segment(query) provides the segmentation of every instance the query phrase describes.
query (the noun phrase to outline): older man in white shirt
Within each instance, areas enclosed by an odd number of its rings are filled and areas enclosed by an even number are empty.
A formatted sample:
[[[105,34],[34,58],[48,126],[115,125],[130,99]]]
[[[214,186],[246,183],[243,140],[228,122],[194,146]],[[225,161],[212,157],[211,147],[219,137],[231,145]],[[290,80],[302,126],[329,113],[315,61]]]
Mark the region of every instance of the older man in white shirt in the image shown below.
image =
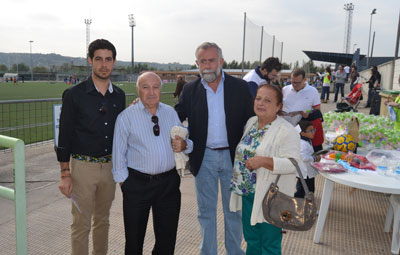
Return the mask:
[[[180,178],[175,168],[174,152],[191,153],[194,144],[188,139],[184,140],[178,136],[171,140],[170,135],[171,129],[175,126],[182,126],[177,114],[173,108],[160,102],[161,90],[161,79],[155,73],[147,72],[139,76],[136,89],[140,97],[140,101],[124,110],[118,117],[116,122],[113,145],[113,175],[116,182],[120,183],[123,195],[123,204],[125,235],[125,254],[143,254],[143,245],[150,208],[152,209],[155,238],[155,245],[153,249],[153,254],[174,254],[175,243],[181,203]]]

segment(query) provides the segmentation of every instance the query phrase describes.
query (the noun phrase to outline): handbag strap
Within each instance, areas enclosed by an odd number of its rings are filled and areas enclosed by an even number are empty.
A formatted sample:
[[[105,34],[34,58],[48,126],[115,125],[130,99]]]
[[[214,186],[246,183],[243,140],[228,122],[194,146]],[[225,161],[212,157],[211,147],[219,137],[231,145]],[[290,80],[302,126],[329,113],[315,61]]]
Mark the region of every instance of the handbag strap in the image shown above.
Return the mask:
[[[288,158],[292,163],[295,167],[300,177],[300,180],[304,189],[305,193],[305,194],[309,193],[309,190],[307,185],[305,181],[301,171],[296,160],[292,158]],[[274,183],[275,186],[277,186],[277,184],[280,178],[281,174],[278,174]]]

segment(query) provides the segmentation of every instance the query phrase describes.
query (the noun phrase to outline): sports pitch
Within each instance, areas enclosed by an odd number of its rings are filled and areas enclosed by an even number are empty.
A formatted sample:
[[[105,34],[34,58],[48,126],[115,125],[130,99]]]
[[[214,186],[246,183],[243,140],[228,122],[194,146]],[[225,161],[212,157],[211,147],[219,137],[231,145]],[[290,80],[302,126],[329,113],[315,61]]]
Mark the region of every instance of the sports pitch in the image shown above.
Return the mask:
[[[64,90],[72,86],[66,84],[63,82],[24,82],[26,83],[19,82],[18,85],[15,85],[11,82],[0,82],[0,100],[15,100],[32,99],[55,98],[61,98]],[[135,83],[121,82],[115,82],[114,84],[124,90],[126,94],[136,93]],[[162,91],[165,92],[174,92],[176,83],[164,83]]]
[[[18,138],[22,140],[27,144],[50,140],[54,138],[53,109],[53,104],[61,104],[61,99],[63,91],[71,86],[61,82],[32,82],[18,83],[17,86],[10,82],[0,82],[0,110],[0,135],[4,135]],[[175,90],[175,83],[165,83],[161,92],[167,92],[162,94],[161,101],[171,106],[175,104],[175,100],[172,94]],[[136,89],[134,83],[122,82],[113,83],[124,90],[127,95],[126,101],[129,105],[136,97]],[[29,102],[3,102],[10,100],[22,100],[33,99],[37,100],[53,98],[58,100],[36,102],[29,100]]]

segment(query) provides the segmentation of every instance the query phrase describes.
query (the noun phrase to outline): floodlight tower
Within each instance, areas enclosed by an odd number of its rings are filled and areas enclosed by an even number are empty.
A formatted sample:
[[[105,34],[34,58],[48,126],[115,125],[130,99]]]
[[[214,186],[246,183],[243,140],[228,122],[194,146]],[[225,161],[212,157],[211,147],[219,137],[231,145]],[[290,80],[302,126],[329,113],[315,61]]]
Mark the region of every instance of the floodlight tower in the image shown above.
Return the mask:
[[[351,36],[352,28],[352,19],[354,7],[355,6],[351,3],[346,3],[348,4],[344,4],[344,9],[346,12],[345,30],[344,39],[343,52],[346,53],[350,53]]]
[[[88,59],[89,55],[88,53],[88,49],[90,42],[90,26],[92,22],[92,20],[90,19],[84,19],[84,23],[86,24],[86,56],[87,64],[86,62],[87,68],[87,75],[89,76],[90,73],[89,68],[89,64]]]
[[[376,15],[376,8],[374,8],[371,13],[370,16],[370,23],[369,34],[368,47],[367,62],[367,67],[371,66],[370,65],[370,45],[371,33],[372,21],[372,17],[375,13]]]
[[[129,21],[129,25],[131,28],[131,42],[132,46],[131,59],[131,79],[133,79],[134,67],[134,28],[136,25],[135,18],[133,14],[129,14],[128,17]]]
[[[33,81],[33,69],[32,54],[32,43],[35,41],[31,40],[29,41],[30,45],[30,61],[31,77],[31,81]],[[18,67],[18,62],[17,65]]]

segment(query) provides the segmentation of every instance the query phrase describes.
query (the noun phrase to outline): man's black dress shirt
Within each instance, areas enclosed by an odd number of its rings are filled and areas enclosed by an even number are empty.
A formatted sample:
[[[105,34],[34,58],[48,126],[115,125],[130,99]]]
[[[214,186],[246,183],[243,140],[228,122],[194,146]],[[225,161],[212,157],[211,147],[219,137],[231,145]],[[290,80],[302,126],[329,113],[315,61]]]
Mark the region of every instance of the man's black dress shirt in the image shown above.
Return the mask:
[[[69,162],[71,153],[89,156],[99,157],[111,154],[112,150],[114,127],[116,119],[119,113],[124,110],[126,101],[124,91],[116,86],[112,85],[113,92],[111,94],[108,89],[104,96],[96,89],[91,76],[88,79],[75,86],[64,91],[63,96],[63,102],[61,111],[59,137],[57,152],[57,158],[59,162]]]

